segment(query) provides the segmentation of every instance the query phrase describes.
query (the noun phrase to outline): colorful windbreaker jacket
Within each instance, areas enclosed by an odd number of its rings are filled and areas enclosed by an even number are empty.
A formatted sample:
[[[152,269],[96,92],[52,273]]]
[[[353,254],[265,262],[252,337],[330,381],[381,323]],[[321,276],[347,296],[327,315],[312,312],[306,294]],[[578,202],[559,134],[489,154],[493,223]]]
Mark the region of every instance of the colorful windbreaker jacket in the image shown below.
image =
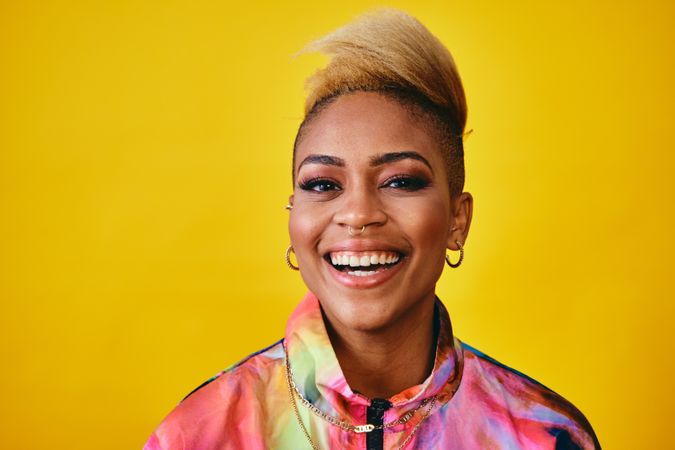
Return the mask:
[[[426,400],[437,395],[433,408],[420,425],[415,429],[431,403],[430,399],[405,423],[365,433],[346,431],[312,412],[295,398],[300,416],[314,443],[321,449],[398,449],[412,435],[405,445],[406,449],[478,450],[483,449],[599,449],[600,445],[589,423],[574,406],[557,394],[523,374],[507,367],[455,338],[447,311],[440,301],[436,300],[438,335],[435,362],[432,372],[422,384],[411,387],[387,399],[369,399],[351,390],[344,377],[329,340],[317,298],[310,292],[289,318],[284,339],[228,368],[197,388],[169,414],[147,441],[143,450],[260,450],[264,449],[303,450],[312,448],[294,413],[287,381],[284,345],[287,350],[294,380],[303,396],[325,413],[355,425],[391,423]]]

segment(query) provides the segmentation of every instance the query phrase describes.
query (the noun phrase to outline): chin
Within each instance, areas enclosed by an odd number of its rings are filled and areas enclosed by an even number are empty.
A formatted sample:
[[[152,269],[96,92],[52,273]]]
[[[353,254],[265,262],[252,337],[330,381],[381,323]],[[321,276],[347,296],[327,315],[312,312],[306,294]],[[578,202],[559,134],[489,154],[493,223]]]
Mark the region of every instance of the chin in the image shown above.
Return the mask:
[[[342,319],[341,322],[351,330],[366,333],[379,331],[387,327],[392,322],[381,315],[357,313],[354,313]]]
[[[381,297],[378,299],[365,298],[368,296],[359,295],[357,299],[355,296],[343,296],[339,298],[334,298],[329,301],[321,301],[322,308],[331,321],[336,321],[343,327],[350,330],[362,332],[375,332],[384,328],[396,321],[396,308],[392,304],[390,297]]]

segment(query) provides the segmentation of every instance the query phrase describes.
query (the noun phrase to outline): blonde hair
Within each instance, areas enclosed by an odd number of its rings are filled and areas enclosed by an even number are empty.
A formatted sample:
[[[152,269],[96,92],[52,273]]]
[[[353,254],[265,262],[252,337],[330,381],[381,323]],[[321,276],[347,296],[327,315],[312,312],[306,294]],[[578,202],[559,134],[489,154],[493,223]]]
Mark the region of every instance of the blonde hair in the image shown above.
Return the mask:
[[[296,137],[296,148],[303,129],[313,117],[340,95],[356,91],[376,91],[395,98],[405,105],[426,113],[436,131],[440,131],[441,140],[445,143],[451,191],[462,190],[464,181],[462,137],[466,123],[467,109],[464,91],[454,60],[443,44],[416,19],[399,10],[387,8],[364,14],[354,21],[307,45],[299,53],[318,52],[331,56],[329,63],[306,80],[307,97],[305,104],[305,117]]]

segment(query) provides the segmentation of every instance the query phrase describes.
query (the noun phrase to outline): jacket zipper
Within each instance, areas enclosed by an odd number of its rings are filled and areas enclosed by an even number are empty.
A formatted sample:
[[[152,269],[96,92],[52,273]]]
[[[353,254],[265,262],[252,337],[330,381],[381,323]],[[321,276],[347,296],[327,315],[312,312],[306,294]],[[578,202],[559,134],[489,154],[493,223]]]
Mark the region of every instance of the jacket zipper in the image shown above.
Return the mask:
[[[383,424],[384,412],[392,406],[390,402],[384,399],[374,398],[371,402],[367,409],[367,423],[378,426]],[[366,450],[383,450],[383,441],[384,429],[376,429],[366,434]]]

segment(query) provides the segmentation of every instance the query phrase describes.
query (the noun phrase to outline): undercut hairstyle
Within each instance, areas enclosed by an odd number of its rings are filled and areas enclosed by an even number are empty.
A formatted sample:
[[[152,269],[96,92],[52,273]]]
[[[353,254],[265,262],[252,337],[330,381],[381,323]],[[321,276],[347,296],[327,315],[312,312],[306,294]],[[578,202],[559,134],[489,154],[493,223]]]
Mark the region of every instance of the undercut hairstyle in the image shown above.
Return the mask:
[[[306,80],[306,89],[308,93],[305,104],[305,115],[296,136],[293,151],[293,164],[295,164],[295,153],[304,133],[318,114],[341,95],[360,91],[377,92],[398,102],[435,137],[442,151],[446,164],[450,193],[454,195],[462,192],[464,185],[464,168],[463,139],[467,113],[465,94],[454,60],[445,46],[418,20],[399,10],[387,8],[364,14],[354,21],[307,45],[299,53],[319,52],[330,56],[329,63]]]

